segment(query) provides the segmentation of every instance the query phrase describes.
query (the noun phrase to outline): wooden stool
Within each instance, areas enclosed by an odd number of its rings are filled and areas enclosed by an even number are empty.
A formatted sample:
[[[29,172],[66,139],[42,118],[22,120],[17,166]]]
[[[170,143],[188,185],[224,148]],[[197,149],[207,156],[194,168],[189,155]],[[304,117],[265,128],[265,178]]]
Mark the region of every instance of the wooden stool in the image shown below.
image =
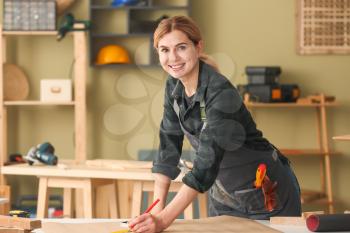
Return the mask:
[[[43,218],[47,217],[48,203],[48,188],[64,188],[63,201],[64,199],[63,213],[65,217],[72,217],[72,199],[73,189],[82,189],[82,204],[78,207],[83,206],[83,211],[81,217],[88,218],[93,218],[93,206],[95,195],[94,189],[99,186],[109,184],[114,184],[114,180],[99,179],[83,178],[71,178],[49,177],[39,177],[38,205],[37,208],[37,218]],[[114,195],[110,195],[109,199],[110,213],[110,217],[114,218],[118,218],[117,208],[116,193],[116,189],[114,188],[111,193],[114,193]],[[76,208],[77,213],[80,208]],[[76,204],[80,204],[77,201]]]
[[[153,198],[152,194],[154,190],[154,181],[133,181],[133,188],[132,193],[133,191],[132,202],[132,218],[141,214],[142,196],[143,191],[148,192],[149,192],[149,196],[148,202],[151,203]],[[207,217],[207,194],[205,193],[203,194],[199,194],[198,196],[199,208],[199,218],[203,218]],[[184,219],[193,219],[193,203],[192,203],[185,209],[184,214]],[[178,192],[183,184],[180,182],[172,182],[169,189],[169,192]]]

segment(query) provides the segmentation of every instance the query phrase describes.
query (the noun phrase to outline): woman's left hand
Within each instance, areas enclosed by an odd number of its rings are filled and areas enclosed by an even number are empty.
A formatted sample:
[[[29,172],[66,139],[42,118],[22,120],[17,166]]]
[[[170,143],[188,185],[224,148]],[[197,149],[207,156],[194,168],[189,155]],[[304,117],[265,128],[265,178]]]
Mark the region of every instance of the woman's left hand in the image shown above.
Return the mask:
[[[157,218],[157,216],[155,216],[149,213],[145,213],[129,221],[129,227],[132,232],[143,233],[154,233],[161,232],[163,229],[160,219]]]

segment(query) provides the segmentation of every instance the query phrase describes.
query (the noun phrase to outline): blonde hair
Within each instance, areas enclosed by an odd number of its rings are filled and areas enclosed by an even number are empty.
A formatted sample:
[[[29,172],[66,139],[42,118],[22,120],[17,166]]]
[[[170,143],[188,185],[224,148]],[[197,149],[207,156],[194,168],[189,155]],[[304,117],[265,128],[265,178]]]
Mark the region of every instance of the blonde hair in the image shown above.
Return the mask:
[[[192,41],[194,45],[198,45],[198,44],[202,39],[201,33],[199,28],[197,24],[189,17],[185,16],[172,16],[174,17],[164,19],[159,23],[154,33],[153,38],[153,45],[156,50],[158,48],[158,44],[161,38],[165,35],[175,30],[181,31]],[[217,71],[219,71],[217,63],[209,56],[207,54],[201,53],[199,59],[211,66]]]

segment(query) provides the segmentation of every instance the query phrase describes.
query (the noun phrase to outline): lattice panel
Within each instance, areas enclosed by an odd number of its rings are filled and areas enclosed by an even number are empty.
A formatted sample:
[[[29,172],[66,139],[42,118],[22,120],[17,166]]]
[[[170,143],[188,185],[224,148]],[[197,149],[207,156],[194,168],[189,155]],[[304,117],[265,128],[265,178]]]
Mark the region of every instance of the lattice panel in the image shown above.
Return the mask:
[[[350,54],[350,0],[297,0],[297,30],[298,52],[301,54]]]

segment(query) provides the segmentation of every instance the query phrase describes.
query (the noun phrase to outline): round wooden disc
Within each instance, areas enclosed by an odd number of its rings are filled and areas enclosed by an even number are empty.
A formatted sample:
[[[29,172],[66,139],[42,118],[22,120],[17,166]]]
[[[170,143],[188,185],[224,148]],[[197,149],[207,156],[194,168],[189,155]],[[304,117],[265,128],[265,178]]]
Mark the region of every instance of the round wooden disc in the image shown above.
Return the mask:
[[[4,100],[24,100],[28,97],[29,91],[29,85],[28,80],[26,76],[22,70],[17,66],[13,64],[4,64],[3,68],[4,70]]]

